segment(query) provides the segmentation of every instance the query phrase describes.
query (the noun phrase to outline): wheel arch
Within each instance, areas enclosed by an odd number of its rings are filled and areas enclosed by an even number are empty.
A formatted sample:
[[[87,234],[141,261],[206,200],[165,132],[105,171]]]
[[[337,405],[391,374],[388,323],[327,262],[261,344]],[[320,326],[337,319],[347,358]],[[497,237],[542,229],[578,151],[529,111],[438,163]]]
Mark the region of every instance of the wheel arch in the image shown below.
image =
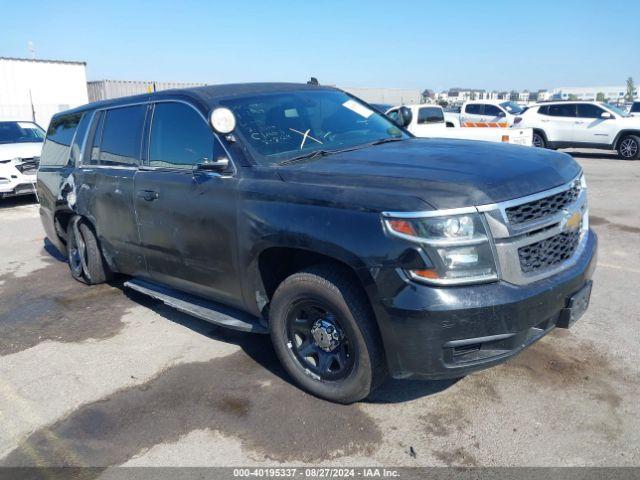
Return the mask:
[[[640,129],[624,129],[626,130],[621,130],[616,136],[613,143],[613,148],[616,149],[618,148],[621,141],[627,136],[632,135],[640,137]]]

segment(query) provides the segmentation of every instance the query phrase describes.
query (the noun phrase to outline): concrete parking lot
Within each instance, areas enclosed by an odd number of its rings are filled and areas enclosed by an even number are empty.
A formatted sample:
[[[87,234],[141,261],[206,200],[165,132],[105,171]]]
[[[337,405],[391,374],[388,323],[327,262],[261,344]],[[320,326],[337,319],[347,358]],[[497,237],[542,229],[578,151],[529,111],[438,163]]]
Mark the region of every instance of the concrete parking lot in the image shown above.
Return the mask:
[[[591,222],[599,236],[600,250],[590,310],[570,331],[555,331],[507,364],[455,381],[424,382],[388,381],[369,401],[344,407],[313,398],[294,387],[280,368],[267,337],[226,331],[125,290],[118,284],[87,287],[72,280],[66,264],[44,238],[36,206],[30,199],[2,201],[0,210],[0,465],[226,465],[277,465],[281,464],[418,466],[429,465],[503,466],[601,466],[640,465],[640,243],[640,162],[626,162],[598,151],[572,152],[584,168],[589,183]]]

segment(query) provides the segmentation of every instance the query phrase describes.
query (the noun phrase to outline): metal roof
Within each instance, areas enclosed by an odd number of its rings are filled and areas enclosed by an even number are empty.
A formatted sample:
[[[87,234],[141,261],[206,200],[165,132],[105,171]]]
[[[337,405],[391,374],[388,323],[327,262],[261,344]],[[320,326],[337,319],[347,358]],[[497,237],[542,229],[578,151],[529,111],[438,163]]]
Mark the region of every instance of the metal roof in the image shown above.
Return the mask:
[[[10,57],[6,57],[0,56],[0,60],[18,61],[29,62],[55,63],[64,64],[68,64],[85,65],[86,67],[86,62],[82,61],[55,60],[47,59],[34,59],[28,58]]]

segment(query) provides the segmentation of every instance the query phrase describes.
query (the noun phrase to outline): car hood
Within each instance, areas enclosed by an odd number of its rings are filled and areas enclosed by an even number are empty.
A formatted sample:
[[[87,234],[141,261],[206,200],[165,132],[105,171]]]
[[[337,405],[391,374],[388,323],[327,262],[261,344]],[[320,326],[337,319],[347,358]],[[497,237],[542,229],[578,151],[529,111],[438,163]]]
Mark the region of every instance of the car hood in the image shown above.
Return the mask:
[[[578,175],[581,169],[570,155],[531,147],[477,141],[412,138],[404,141],[378,145],[318,158],[306,162],[279,167],[280,176],[285,181],[346,188],[388,190],[396,194],[401,193],[416,196],[437,209],[455,208],[488,204],[521,197],[549,189],[567,183]]]
[[[0,144],[0,161],[10,160],[16,158],[28,158],[39,157],[41,154],[43,143],[30,142],[28,143],[22,143]]]

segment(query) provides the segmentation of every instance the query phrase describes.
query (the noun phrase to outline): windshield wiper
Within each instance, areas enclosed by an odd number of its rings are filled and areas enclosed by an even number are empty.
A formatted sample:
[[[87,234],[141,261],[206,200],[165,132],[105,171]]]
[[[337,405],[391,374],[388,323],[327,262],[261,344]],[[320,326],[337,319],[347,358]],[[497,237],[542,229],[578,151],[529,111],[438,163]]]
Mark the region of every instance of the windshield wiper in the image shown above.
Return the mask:
[[[326,156],[331,154],[335,152],[324,150],[316,150],[311,152],[282,161],[277,163],[277,165],[286,165],[295,163],[303,160],[307,160],[322,156]]]
[[[383,138],[370,143],[369,145],[378,145],[391,142],[401,141],[405,140],[405,138],[399,137],[386,137],[388,138]]]

